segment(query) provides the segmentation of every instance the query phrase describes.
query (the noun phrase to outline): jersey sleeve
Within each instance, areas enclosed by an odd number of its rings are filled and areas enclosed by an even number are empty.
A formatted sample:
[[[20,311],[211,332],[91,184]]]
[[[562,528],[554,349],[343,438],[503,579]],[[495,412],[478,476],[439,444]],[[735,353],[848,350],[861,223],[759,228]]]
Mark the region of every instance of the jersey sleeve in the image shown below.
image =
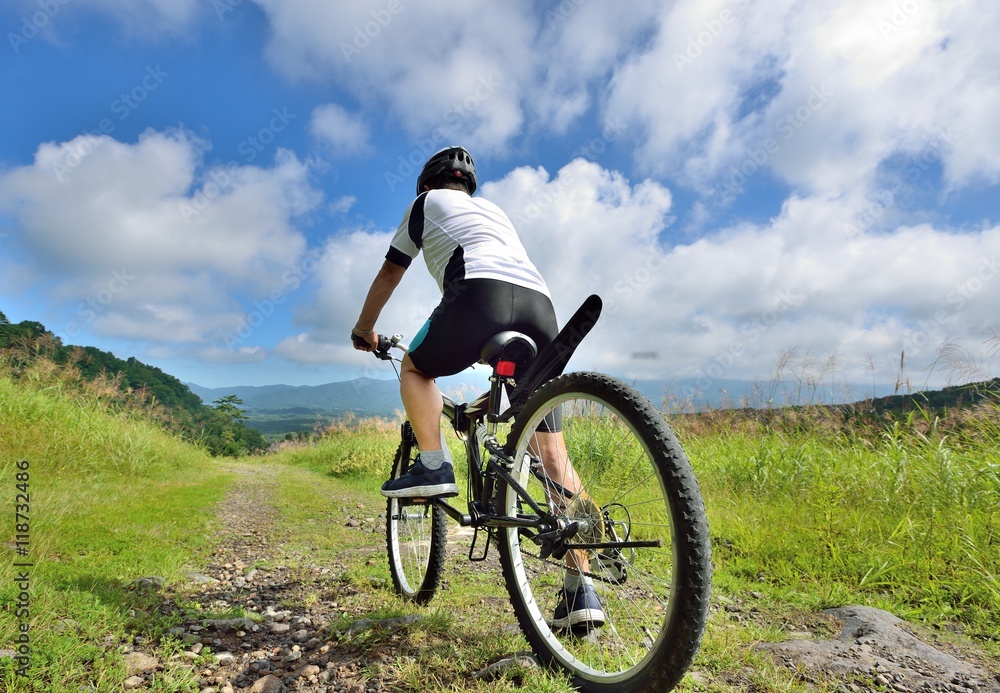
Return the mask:
[[[385,257],[387,260],[403,267],[408,267],[414,258],[418,255],[423,244],[424,220],[424,204],[428,193],[422,193],[414,201],[407,210],[392,240],[388,251]]]

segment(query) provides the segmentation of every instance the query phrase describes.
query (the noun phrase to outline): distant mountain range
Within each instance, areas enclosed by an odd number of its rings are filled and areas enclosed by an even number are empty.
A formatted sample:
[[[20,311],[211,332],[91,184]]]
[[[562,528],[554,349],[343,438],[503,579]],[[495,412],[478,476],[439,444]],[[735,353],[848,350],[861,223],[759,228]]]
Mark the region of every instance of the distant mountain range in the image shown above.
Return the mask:
[[[390,414],[401,407],[398,382],[394,380],[384,380],[368,378],[362,378],[348,381],[336,382],[313,386],[270,385],[266,386],[240,386],[217,388],[205,388],[189,382],[188,387],[208,405],[226,395],[235,395],[242,400],[247,410],[261,410],[300,409],[363,414]]]
[[[218,410],[210,406],[230,394],[240,399],[247,418],[247,426],[272,438],[320,429],[345,416],[394,418],[402,411],[398,380],[365,378],[310,386],[273,385],[208,388],[192,383],[181,383],[178,379],[133,358],[123,360],[96,348],[67,346],[41,323],[25,321],[12,325],[0,311],[0,353],[14,354],[9,363],[27,364],[38,358],[49,358],[54,364],[71,368],[78,379],[86,382],[105,375],[117,378],[122,387],[121,397],[133,392],[165,409],[174,431],[202,440],[216,454],[238,454],[239,450],[222,451],[220,445],[236,436],[247,449],[264,441],[238,437],[255,431],[245,431],[240,422],[227,422],[228,434],[219,429]],[[868,410],[893,413],[906,412],[917,406],[938,410],[968,406],[988,399],[995,402],[1000,396],[1000,380],[897,395],[892,385],[878,384],[874,401],[869,388],[839,383],[809,384],[791,379],[775,383],[701,378],[671,380],[626,380],[658,407],[667,412],[746,407],[776,407],[818,404],[827,405],[848,404],[865,399]],[[472,370],[440,380],[441,389],[458,401],[469,401],[489,387],[484,371]]]
[[[208,405],[229,394],[239,397],[247,410],[276,410],[296,408],[362,414],[390,415],[401,408],[398,381],[367,378],[335,382],[312,386],[271,385],[265,386],[240,386],[209,388],[187,382],[188,387]],[[658,406],[663,406],[666,397],[690,401],[699,408],[720,406],[728,402],[738,402],[752,391],[752,384],[744,381],[718,381],[710,392],[697,391],[697,380],[670,381],[642,380],[629,383]],[[471,399],[488,387],[488,383],[471,380],[457,384],[467,397],[458,399]],[[457,389],[452,383],[450,389]]]
[[[187,382],[188,387],[208,405],[229,394],[241,398],[247,411],[253,417],[255,411],[271,411],[297,409],[307,412],[345,413],[352,412],[358,415],[392,416],[401,408],[398,380],[360,378],[354,380],[335,382],[312,386],[273,385],[208,388]],[[784,383],[772,388],[748,381],[736,380],[716,380],[709,383],[695,379],[671,380],[625,380],[659,408],[697,410],[738,406],[765,406],[770,398],[774,406],[815,403],[836,404],[862,399],[863,395],[852,397],[850,388],[837,386],[841,392],[834,395],[818,389],[811,393],[789,391],[790,385]],[[469,401],[489,386],[484,377],[472,376],[442,383],[442,388],[460,401]]]
[[[240,386],[209,388],[192,383],[186,383],[190,390],[209,405],[225,396],[234,395],[242,401],[247,424],[272,439],[292,434],[315,431],[347,416],[395,418],[403,409],[400,397],[398,380],[360,378],[354,380],[335,382],[312,386],[271,385],[265,386]],[[445,391],[460,401],[468,401],[488,386],[473,377],[466,378],[456,377],[441,385]]]

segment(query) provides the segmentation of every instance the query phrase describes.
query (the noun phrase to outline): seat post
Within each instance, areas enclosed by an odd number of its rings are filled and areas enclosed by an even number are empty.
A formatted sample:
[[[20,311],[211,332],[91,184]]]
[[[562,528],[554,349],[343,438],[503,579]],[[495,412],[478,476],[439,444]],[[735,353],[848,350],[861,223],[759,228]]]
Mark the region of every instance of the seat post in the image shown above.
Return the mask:
[[[490,378],[491,384],[486,415],[488,433],[495,435],[501,412],[502,387],[506,385],[514,386],[513,377],[519,364],[527,364],[537,355],[536,343],[527,335],[514,331],[505,331],[495,335],[481,347],[481,362],[491,364],[494,370]]]
[[[487,423],[487,430],[490,435],[495,435],[501,412],[502,388],[506,385],[513,386],[514,382],[512,376],[514,372],[514,363],[509,361],[499,361],[490,378],[490,392],[486,419]],[[509,371],[500,367],[509,365]]]

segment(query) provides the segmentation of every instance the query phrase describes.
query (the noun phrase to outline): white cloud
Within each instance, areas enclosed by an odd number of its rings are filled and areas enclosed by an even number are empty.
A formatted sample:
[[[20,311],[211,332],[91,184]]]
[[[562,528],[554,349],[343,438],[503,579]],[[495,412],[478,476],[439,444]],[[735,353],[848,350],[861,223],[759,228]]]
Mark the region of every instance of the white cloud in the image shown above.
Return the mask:
[[[475,149],[495,149],[519,130],[524,118],[520,104],[522,82],[530,81],[533,58],[528,50],[536,27],[527,7],[502,4],[466,5],[439,0],[417,3],[401,0],[375,6],[349,2],[321,2],[317,0],[254,0],[266,11],[273,32],[266,52],[274,66],[291,77],[334,77],[374,112],[387,108],[414,137],[448,140],[459,135]]]
[[[357,115],[349,112],[339,105],[331,103],[317,107],[312,113],[310,123],[310,130],[313,135],[328,145],[336,155],[342,155],[358,153],[366,150],[369,146],[369,130],[364,121]]]
[[[360,361],[361,353],[354,351],[347,338],[342,339],[339,344],[320,341],[313,339],[308,333],[301,333],[284,338],[275,348],[274,355],[299,364],[318,365],[356,361]],[[369,360],[373,357],[366,355]]]
[[[469,7],[439,0],[418,5],[400,0],[376,8],[345,2],[256,0],[268,15],[273,32],[268,51],[271,61],[288,75],[333,78],[352,91],[369,112],[388,109],[416,140],[431,140],[424,149],[458,138],[488,155],[506,152],[524,130],[566,132],[591,109],[600,108],[607,122],[624,124],[637,145],[635,157],[643,172],[672,177],[706,194],[741,170],[767,168],[803,193],[861,192],[873,185],[880,165],[893,154],[912,155],[938,145],[948,184],[960,186],[981,177],[995,182],[1000,171],[1000,153],[979,143],[1000,131],[1000,47],[991,38],[1000,23],[1000,6],[983,2],[897,3],[888,5],[849,0],[830,5],[784,0],[765,4],[731,0],[631,3],[627,13],[612,5],[563,3],[533,14],[517,3]]]
[[[718,0],[631,4],[628,12],[591,3],[558,5],[560,12],[530,16],[520,4],[470,8],[440,2],[396,5],[398,14],[342,3],[260,1],[273,25],[270,59],[288,74],[333,76],[373,110],[385,105],[414,136],[458,136],[489,153],[507,152],[525,130],[565,132],[595,108],[623,140],[633,142],[639,171],[701,192],[693,223],[710,223],[715,202],[733,197],[748,178],[765,169],[795,190],[774,220],[735,225],[671,245],[671,192],[655,179],[639,182],[578,160],[554,173],[522,167],[482,188],[516,219],[524,241],[552,287],[563,320],[590,290],[604,295],[608,315],[580,355],[597,367],[639,375],[704,372],[710,366],[730,377],[751,377],[791,346],[824,354],[837,351],[856,372],[873,352],[886,364],[902,349],[928,364],[947,338],[972,344],[990,320],[990,298],[1000,290],[991,277],[998,227],[958,231],[945,222],[919,223],[887,194],[908,195],[913,179],[888,188],[889,162],[940,161],[944,186],[957,189],[1000,178],[1000,150],[982,144],[1000,138],[1000,46],[991,38],[1000,24],[1000,6],[983,2],[895,3]],[[355,265],[342,257],[380,258],[388,233],[341,236],[322,276],[316,309],[300,318],[319,327],[309,338],[326,343],[322,330],[352,323],[375,265]],[[393,309],[392,324],[418,325],[436,297],[422,288]],[[497,86],[476,99],[484,74]],[[651,353],[659,359],[633,359],[633,353]]]
[[[653,0],[630,3],[627,13],[604,3],[561,3],[537,12],[539,8],[517,3],[458,4],[444,0],[397,0],[373,6],[339,0],[331,3],[309,0],[254,0],[267,13],[273,33],[266,52],[277,69],[295,78],[336,79],[339,85],[350,90],[368,111],[381,115],[386,109],[426,153],[457,139],[481,153],[504,154],[526,129],[565,132],[593,105],[600,81],[606,79],[617,59],[631,51],[645,32],[659,4]]]
[[[197,355],[199,360],[210,363],[229,364],[258,363],[263,361],[268,357],[268,353],[264,348],[257,346],[246,346],[235,348],[210,347],[198,350]]]
[[[267,58],[284,76],[334,85],[360,105],[355,113],[329,102],[313,110],[310,131],[338,157],[372,146],[376,126],[401,127],[414,142],[414,162],[444,144],[459,140],[485,156],[516,156],[554,131],[570,144],[576,127],[594,112],[615,128],[614,147],[634,146],[635,169],[627,175],[579,160],[552,169],[518,168],[481,188],[514,216],[524,240],[551,285],[562,320],[592,290],[605,296],[608,313],[578,357],[598,368],[639,375],[720,370],[727,376],[751,376],[789,347],[841,353],[854,369],[873,351],[883,357],[902,350],[929,363],[945,338],[973,344],[993,316],[996,219],[971,230],[930,215],[932,201],[901,204],[942,178],[942,195],[1000,180],[1000,78],[1000,5],[982,0],[890,3],[721,0],[629,3],[628,11],[607,3],[485,4],[401,0],[372,4],[317,0],[255,0],[270,21]],[[295,219],[320,205],[305,163],[283,150],[270,166],[204,167],[204,143],[185,131],[148,132],[133,144],[89,136],[39,146],[34,164],[0,172],[0,209],[16,221],[4,243],[5,267],[69,306],[95,332],[123,338],[210,344],[246,326],[246,301],[288,288],[284,273],[302,261],[306,245]],[[274,353],[298,363],[361,363],[345,337],[384,254],[392,230],[342,229],[299,279],[317,293],[295,313],[300,334],[283,340]],[[794,190],[770,221],[711,229],[716,209],[763,170]],[[129,27],[185,28],[204,8],[192,0],[80,0],[72,6],[110,14]],[[382,330],[415,333],[438,299],[422,267],[415,266],[379,323]],[[686,222],[709,233],[700,238],[672,228],[673,197],[666,181],[698,192]],[[203,359],[253,360],[265,353],[242,343],[222,355],[206,345]],[[344,215],[357,201],[348,193],[325,208]],[[907,179],[907,162],[927,164]]]
[[[628,61],[614,72],[605,117],[621,120],[643,133],[637,159],[647,171],[678,176],[694,188],[713,184],[745,162],[753,169],[753,156],[772,141],[760,163],[803,192],[859,191],[872,184],[879,164],[895,153],[916,153],[940,141],[943,133],[950,133],[940,152],[948,182],[959,186],[977,175],[995,181],[1000,171],[1000,153],[976,144],[999,134],[997,119],[986,115],[1000,110],[1000,49],[988,37],[1000,24],[1000,8],[984,2],[871,4],[862,0],[849,0],[832,5],[792,1],[762,4],[739,1],[706,3],[687,0],[663,10],[659,30],[648,51]]]
[[[298,312],[296,321],[311,328],[310,332],[283,343],[279,354],[291,360],[303,360],[307,362],[346,362],[367,365],[371,356],[353,351],[350,342],[350,329],[354,326],[369,288],[383,261],[393,232],[346,230],[335,235],[328,240],[318,261],[315,273],[315,296],[312,302]],[[399,333],[412,337],[428,317],[441,296],[422,263],[418,261],[406,272],[400,285],[375,326],[383,334]],[[318,343],[332,345],[329,349],[313,349],[309,346]]]
[[[285,273],[295,265],[304,250],[306,241],[293,225],[294,218],[318,206],[322,196],[309,185],[307,167],[288,152],[278,151],[273,167],[235,166],[202,169],[201,158],[205,145],[184,131],[159,132],[148,130],[133,145],[105,137],[82,136],[65,143],[40,145],[33,164],[0,173],[0,208],[17,222],[12,242],[36,274],[37,286],[56,284],[49,294],[66,306],[75,308],[72,327],[88,326],[102,335],[140,340],[198,342],[222,338],[238,328],[244,315],[236,296],[258,298],[285,286]]]

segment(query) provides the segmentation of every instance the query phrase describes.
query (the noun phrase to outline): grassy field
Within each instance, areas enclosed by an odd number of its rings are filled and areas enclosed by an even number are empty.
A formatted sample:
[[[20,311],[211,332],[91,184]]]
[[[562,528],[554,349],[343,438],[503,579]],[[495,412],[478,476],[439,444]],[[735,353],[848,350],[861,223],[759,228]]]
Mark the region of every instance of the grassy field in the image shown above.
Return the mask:
[[[798,409],[768,418],[729,412],[672,419],[700,478],[714,544],[716,602],[701,652],[681,691],[815,691],[753,648],[761,640],[781,640],[807,623],[822,621],[821,609],[848,604],[874,605],[933,630],[974,652],[1000,674],[1000,453],[1000,409],[990,405],[943,422],[917,413],[898,421],[844,423],[817,410]],[[173,646],[164,635],[174,622],[155,608],[164,595],[133,588],[136,578],[160,575],[183,602],[187,573],[207,564],[221,529],[212,510],[232,486],[232,470],[134,416],[108,410],[98,399],[50,384],[15,383],[0,374],[0,485],[5,531],[0,576],[0,649],[19,650],[22,626],[26,626],[32,678],[19,677],[16,657],[0,658],[0,691],[119,691],[125,676],[120,646],[140,638],[166,651]],[[240,462],[268,466],[277,477],[272,499],[281,516],[274,529],[285,563],[353,561],[344,573],[356,588],[341,622],[330,626],[334,640],[350,619],[388,617],[419,612],[392,595],[380,532],[350,533],[344,527],[343,507],[365,506],[372,516],[383,512],[377,492],[396,445],[396,424],[370,421],[332,428],[318,445],[290,446],[274,455]],[[349,644],[370,652],[399,651],[398,658],[371,663],[405,690],[569,691],[560,676],[520,670],[495,683],[472,682],[469,673],[503,654],[527,648],[520,634],[496,626],[514,623],[498,574],[474,570],[463,560],[449,566],[447,585],[417,625],[393,634],[371,630]],[[196,682],[162,677],[156,691],[198,691]],[[345,557],[344,548],[361,548],[360,540],[375,548]],[[29,503],[17,503],[18,483],[24,483]],[[27,556],[18,555],[19,534],[26,534]],[[488,619],[470,615],[485,607]],[[17,578],[28,572],[27,591]]]
[[[722,593],[755,590],[784,604],[813,609],[853,602],[889,609],[907,620],[931,623],[951,622],[991,643],[1000,625],[1000,508],[1000,409],[991,404],[946,426],[915,412],[902,421],[838,425],[817,411],[790,414],[770,425],[726,412],[707,423],[696,420],[678,427],[702,484],[712,527],[719,589]]]
[[[0,648],[30,655],[30,677],[17,676],[21,663],[11,658],[0,659],[0,690],[80,691],[87,684],[98,690],[120,690],[126,673],[116,647],[138,633],[157,639],[168,626],[151,611],[159,596],[132,589],[134,580],[155,574],[175,583],[200,564],[211,542],[211,509],[225,491],[229,479],[205,453],[168,435],[158,426],[105,410],[97,400],[53,386],[41,390],[0,377],[0,468],[4,547],[0,573]],[[28,583],[14,579],[27,573]]]

